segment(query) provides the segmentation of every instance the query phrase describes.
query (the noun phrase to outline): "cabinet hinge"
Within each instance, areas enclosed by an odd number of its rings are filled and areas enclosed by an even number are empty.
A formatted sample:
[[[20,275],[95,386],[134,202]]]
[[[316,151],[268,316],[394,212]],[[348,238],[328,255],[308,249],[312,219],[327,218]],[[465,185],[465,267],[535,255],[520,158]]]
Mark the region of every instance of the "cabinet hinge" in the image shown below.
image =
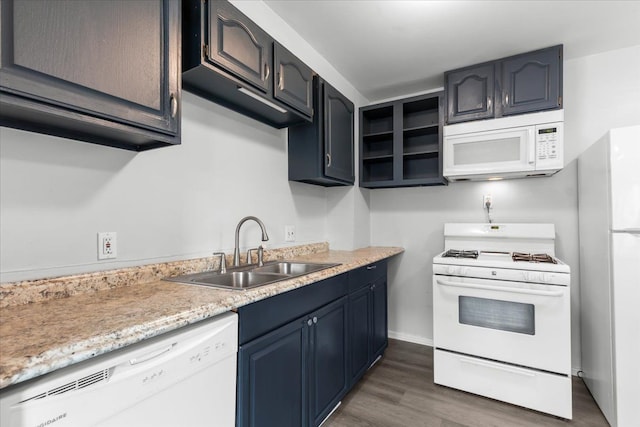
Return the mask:
[[[558,98],[558,104],[559,106],[562,105],[562,98],[560,95]]]
[[[202,46],[202,55],[204,58],[208,58],[208,44],[207,46],[206,44]]]

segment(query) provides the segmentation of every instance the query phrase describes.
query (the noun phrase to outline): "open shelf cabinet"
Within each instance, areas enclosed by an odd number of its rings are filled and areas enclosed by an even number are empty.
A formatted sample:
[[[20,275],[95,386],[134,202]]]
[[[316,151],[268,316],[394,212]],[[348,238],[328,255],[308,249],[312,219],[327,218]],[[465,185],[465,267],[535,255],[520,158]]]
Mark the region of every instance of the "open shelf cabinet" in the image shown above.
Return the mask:
[[[439,92],[368,106],[360,108],[360,186],[370,188],[439,185],[444,185],[448,182],[442,177],[442,128],[444,115],[443,108],[443,92]]]

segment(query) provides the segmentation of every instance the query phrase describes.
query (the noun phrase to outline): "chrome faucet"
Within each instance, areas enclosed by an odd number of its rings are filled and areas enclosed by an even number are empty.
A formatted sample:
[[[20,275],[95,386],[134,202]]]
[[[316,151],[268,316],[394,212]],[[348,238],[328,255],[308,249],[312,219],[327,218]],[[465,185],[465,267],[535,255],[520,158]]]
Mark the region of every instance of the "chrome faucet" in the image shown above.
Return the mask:
[[[241,226],[248,220],[252,220],[258,223],[258,225],[261,227],[262,235],[261,241],[267,241],[269,240],[264,223],[261,220],[254,216],[248,216],[241,219],[237,226],[235,234],[235,244],[233,264],[236,267],[240,265],[239,235]]]

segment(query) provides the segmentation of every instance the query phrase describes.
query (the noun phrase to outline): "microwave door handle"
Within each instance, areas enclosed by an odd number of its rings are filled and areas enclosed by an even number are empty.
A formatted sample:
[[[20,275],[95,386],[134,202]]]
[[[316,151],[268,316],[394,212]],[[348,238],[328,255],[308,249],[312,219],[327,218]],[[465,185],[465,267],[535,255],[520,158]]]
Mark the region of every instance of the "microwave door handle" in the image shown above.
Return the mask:
[[[536,146],[535,133],[535,129],[533,128],[529,128],[528,130],[527,128],[528,150],[528,163],[531,164],[535,164]]]
[[[495,286],[470,283],[462,283],[454,282],[438,279],[435,281],[440,285],[444,286],[465,288],[509,292],[533,295],[556,297],[562,296],[563,294],[562,290],[556,291],[547,291],[530,289]]]

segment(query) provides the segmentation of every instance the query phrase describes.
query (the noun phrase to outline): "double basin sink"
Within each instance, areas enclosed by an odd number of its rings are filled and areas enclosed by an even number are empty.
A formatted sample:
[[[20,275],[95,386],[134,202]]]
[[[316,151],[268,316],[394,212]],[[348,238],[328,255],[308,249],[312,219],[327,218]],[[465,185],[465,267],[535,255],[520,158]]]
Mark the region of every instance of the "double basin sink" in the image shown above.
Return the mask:
[[[185,275],[164,279],[171,281],[189,284],[236,290],[244,290],[293,278],[336,266],[341,264],[332,264],[310,263],[287,261],[275,261],[266,263],[262,266],[254,265],[250,265],[232,268],[223,273],[212,271]]]

